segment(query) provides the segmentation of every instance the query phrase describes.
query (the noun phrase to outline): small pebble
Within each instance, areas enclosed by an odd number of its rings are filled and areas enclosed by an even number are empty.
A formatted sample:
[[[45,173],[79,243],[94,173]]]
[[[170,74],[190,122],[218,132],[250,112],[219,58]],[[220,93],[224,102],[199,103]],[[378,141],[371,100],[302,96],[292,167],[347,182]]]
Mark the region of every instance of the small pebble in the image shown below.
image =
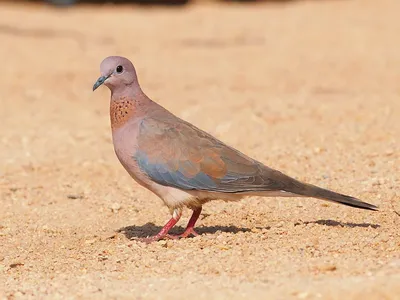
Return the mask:
[[[24,266],[24,263],[22,262],[15,262],[9,265],[10,268],[16,268],[22,266]]]
[[[71,194],[67,195],[67,198],[70,199],[81,199],[84,197],[82,195],[74,194]]]
[[[94,244],[97,240],[97,238],[93,238],[93,239],[86,240],[85,243],[86,244],[90,244],[88,245]]]
[[[121,209],[121,205],[119,203],[113,202],[115,203],[111,204],[110,208],[112,211],[112,212],[116,213]]]
[[[332,272],[336,270],[337,270],[337,269],[336,265],[332,264],[325,264],[323,265],[319,265],[314,268],[315,271],[324,272]]]

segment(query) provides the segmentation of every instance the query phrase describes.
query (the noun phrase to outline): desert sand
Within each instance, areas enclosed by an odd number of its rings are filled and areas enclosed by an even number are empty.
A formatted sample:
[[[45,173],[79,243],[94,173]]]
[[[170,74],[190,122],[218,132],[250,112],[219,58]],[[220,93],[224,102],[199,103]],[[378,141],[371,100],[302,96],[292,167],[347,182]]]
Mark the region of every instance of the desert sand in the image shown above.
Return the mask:
[[[396,0],[321,1],[248,4],[202,2],[178,8],[100,5],[80,5],[63,9],[38,4],[0,3],[1,78],[0,83],[0,299],[7,299],[400,299],[400,67],[400,2]],[[146,246],[133,238],[155,234],[171,215],[160,199],[134,182],[118,162],[112,147],[109,119],[109,91],[104,86],[93,94],[92,87],[99,75],[99,63],[107,55],[124,55],[135,63],[142,88],[152,98],[173,112],[247,154],[298,179],[361,198],[380,207],[380,212],[365,211],[309,198],[249,198],[238,203],[212,202],[206,205],[197,226],[200,237],[157,242]],[[174,232],[182,231],[190,215],[187,209]]]

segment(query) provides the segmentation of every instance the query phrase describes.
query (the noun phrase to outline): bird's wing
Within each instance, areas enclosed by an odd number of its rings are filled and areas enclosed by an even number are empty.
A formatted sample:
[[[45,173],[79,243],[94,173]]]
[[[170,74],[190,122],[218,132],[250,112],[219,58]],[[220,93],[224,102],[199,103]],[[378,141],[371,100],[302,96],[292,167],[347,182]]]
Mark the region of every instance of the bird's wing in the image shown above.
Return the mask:
[[[138,151],[133,155],[141,170],[152,180],[162,185],[174,187],[184,190],[212,191],[230,193],[285,190],[288,184],[295,184],[295,180],[275,170],[269,168],[228,146],[205,132],[186,122],[170,114],[168,117],[156,118],[145,118],[141,123],[138,138]]]
[[[138,138],[138,149],[133,157],[137,162],[141,170],[152,180],[162,185],[187,190],[207,191],[229,193],[261,194],[278,191],[304,196],[317,198],[335,202],[354,207],[371,210],[377,210],[377,207],[353,197],[341,194],[309,184],[303,183],[276,170],[272,169],[228,146],[207,133],[184,121],[172,115],[168,115],[161,118],[147,118],[141,121]]]

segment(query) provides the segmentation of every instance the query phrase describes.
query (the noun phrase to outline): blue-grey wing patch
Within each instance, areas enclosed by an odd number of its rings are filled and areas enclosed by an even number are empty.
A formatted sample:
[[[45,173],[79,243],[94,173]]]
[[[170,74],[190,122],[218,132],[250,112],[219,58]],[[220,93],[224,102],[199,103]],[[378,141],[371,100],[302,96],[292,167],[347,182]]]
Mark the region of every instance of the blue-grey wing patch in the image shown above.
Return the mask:
[[[185,175],[184,172],[179,166],[174,170],[170,168],[167,163],[162,163],[158,162],[152,163],[144,152],[138,151],[134,157],[136,160],[141,171],[145,173],[149,178],[158,183],[165,186],[169,186],[177,188],[184,190],[215,190],[217,187],[217,183],[209,176],[202,172],[197,173],[192,176]]]

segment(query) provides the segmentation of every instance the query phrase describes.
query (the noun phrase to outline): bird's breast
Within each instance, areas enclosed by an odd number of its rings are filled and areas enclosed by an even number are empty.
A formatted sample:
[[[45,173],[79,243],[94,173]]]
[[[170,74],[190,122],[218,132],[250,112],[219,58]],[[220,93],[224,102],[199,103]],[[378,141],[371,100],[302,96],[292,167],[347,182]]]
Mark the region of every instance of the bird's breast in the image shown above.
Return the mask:
[[[138,182],[143,185],[144,185],[142,173],[140,171],[137,163],[134,156],[138,148],[137,139],[140,120],[132,118],[127,120],[123,126],[116,128],[112,128],[112,136],[114,148],[117,157],[120,162],[129,174]]]

